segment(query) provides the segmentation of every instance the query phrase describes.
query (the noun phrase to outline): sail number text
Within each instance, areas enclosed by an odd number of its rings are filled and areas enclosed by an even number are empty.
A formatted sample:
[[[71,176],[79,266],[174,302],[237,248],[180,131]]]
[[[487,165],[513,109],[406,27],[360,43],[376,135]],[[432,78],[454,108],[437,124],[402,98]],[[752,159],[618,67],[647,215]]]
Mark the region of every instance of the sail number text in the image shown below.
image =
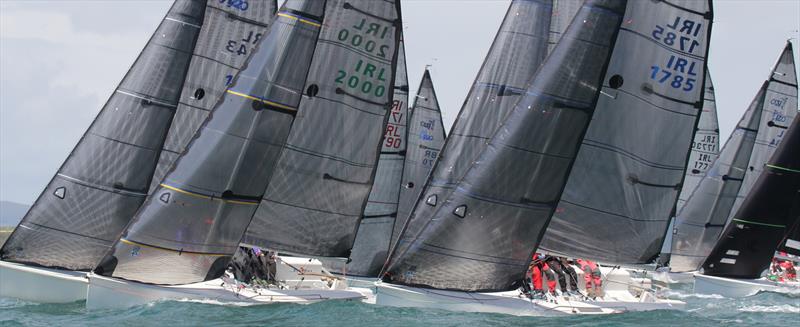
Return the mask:
[[[702,25],[691,20],[676,17],[672,23],[666,24],[663,26],[657,24],[651,34],[654,39],[670,47],[678,49],[684,52],[693,53],[700,44],[696,39],[701,29]]]
[[[394,100],[388,122],[386,132],[384,136],[385,141],[383,147],[386,148],[392,148],[396,149],[402,147],[403,137],[403,132],[400,128],[401,126],[399,125],[403,118],[402,106],[406,106],[404,102],[399,100]]]
[[[228,41],[225,48],[228,52],[233,53],[239,55],[247,55],[251,46],[254,47],[260,40],[263,34],[252,31],[248,31],[250,32],[244,37],[240,39],[232,40]]]

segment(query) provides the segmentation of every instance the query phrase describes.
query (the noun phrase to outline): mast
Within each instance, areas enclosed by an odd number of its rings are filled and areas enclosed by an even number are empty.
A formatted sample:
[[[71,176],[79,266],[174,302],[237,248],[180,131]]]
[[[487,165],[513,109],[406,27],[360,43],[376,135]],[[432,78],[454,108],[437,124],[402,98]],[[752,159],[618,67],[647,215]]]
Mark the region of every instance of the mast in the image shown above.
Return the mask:
[[[670,219],[674,214],[679,192],[682,187],[691,146],[703,106],[706,64],[713,12],[710,1],[669,2],[661,1],[631,1],[620,34],[620,40],[610,67],[595,116],[584,140],[568,183],[540,247],[547,252],[617,264],[649,263],[659,254]]]
[[[719,241],[703,264],[703,273],[706,275],[739,278],[759,278],[764,270],[768,268],[777,248],[793,228],[800,224],[800,151],[800,122],[795,121],[784,134],[784,139],[776,149],[772,158],[767,163],[729,225],[725,229]]]
[[[304,97],[306,80],[325,13],[326,1],[286,1],[249,60],[222,97],[170,171],[141,208],[120,238],[95,271],[101,275],[155,284],[184,284],[213,279],[221,276],[236,250],[272,174],[275,165],[298,115],[305,114],[300,105]]]
[[[233,80],[253,53],[259,41],[263,39],[269,25],[274,18],[277,7],[276,0],[249,1],[246,5],[236,5],[231,1],[207,0],[207,5],[204,23],[196,46],[192,55],[190,66],[173,121],[166,138],[150,188],[149,195],[153,192],[188,144]]]
[[[318,85],[320,94],[303,101],[302,105],[309,114],[298,120],[287,141],[266,192],[244,238],[243,243],[285,252],[317,257],[348,258],[372,187],[393,101],[395,75],[402,23],[399,1],[361,1],[329,0],[327,21],[322,30],[307,84]]]
[[[410,119],[408,103],[409,91],[404,44],[401,36],[398,54],[398,63],[394,83],[394,93],[391,111],[384,136],[373,185],[356,236],[351,254],[348,261],[338,260],[324,260],[326,267],[333,271],[345,271],[347,275],[366,277],[376,277],[386,257],[390,244],[390,239],[395,220],[398,215],[398,205],[404,171],[404,165],[409,159],[409,152],[413,156],[414,151],[410,147],[408,125]]]
[[[446,193],[430,188],[426,189],[387,265],[385,278],[388,282],[441,289],[468,291],[497,291],[515,289],[523,278],[539,238],[554,210],[583,136],[591,119],[625,8],[625,1],[587,1],[550,55],[544,62],[527,90],[520,90],[521,99],[489,139],[488,144],[469,165],[464,177],[454,182],[454,191]]]
[[[764,165],[784,134],[785,126],[776,124],[775,120],[790,120],[796,115],[797,100],[797,82],[794,63],[791,51],[791,44],[787,44],[778,62],[763,85],[717,159],[677,217],[670,266],[673,271],[691,271],[699,269],[719,238],[720,234],[733,216],[736,202],[748,194],[750,190],[744,182],[754,178]]]
[[[74,270],[90,270],[97,264],[145,199],[156,167],[156,163],[178,103],[189,65],[191,55],[204,21],[205,2],[180,0],[175,2],[127,73],[78,143],[0,251],[2,260]]]

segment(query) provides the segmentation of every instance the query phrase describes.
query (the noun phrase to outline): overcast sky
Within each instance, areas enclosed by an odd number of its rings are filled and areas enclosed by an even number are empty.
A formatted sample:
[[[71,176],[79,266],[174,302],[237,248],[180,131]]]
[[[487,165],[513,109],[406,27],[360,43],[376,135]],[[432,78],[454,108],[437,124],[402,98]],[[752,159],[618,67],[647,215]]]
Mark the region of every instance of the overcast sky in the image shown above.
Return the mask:
[[[134,60],[170,6],[172,1],[18,1],[0,0],[0,199],[28,204],[32,203],[79,139]],[[444,113],[445,127],[451,125],[485,56],[509,3],[505,0],[452,1],[448,0],[403,0],[404,25],[410,84],[414,93],[425,66],[431,63],[433,81]],[[787,38],[794,38],[796,50],[800,17],[800,0],[755,1],[716,1],[714,22],[709,65],[715,84],[721,131],[725,139],[769,72]]]

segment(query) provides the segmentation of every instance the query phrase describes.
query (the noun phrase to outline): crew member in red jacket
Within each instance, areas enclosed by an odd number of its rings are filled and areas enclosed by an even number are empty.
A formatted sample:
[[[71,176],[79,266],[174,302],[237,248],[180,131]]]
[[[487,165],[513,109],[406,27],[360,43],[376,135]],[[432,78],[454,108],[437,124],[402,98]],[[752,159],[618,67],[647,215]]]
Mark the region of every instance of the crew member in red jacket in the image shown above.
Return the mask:
[[[550,294],[555,294],[556,284],[556,279],[554,274],[547,263],[543,261],[544,258],[537,253],[534,253],[531,272],[531,278],[533,282],[534,295],[542,296],[544,295],[543,284],[543,277],[547,279],[547,283]]]
[[[602,275],[599,266],[595,263],[589,260],[581,259],[577,259],[576,263],[581,269],[584,273],[584,278],[586,286],[587,295],[592,298],[599,297],[603,297],[602,284]]]

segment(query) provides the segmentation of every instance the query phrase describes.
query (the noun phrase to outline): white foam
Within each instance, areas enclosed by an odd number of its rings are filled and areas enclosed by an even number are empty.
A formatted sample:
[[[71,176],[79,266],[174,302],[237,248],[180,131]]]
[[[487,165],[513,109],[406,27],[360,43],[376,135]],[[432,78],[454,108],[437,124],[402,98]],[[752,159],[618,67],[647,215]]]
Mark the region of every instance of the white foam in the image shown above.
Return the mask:
[[[225,306],[238,306],[242,307],[258,305],[262,305],[265,303],[249,302],[233,302],[225,301],[225,302],[212,299],[196,299],[182,298],[184,299],[179,299],[173,300],[177,302],[194,303],[205,304]]]
[[[675,298],[682,299],[690,298],[713,299],[722,299],[726,297],[718,294],[707,294],[689,293],[685,293],[677,291],[664,291],[663,295],[671,298]]]
[[[800,313],[800,307],[793,306],[788,304],[784,304],[782,305],[764,306],[760,305],[746,306],[738,309],[739,311],[746,312],[761,312],[784,313]]]

